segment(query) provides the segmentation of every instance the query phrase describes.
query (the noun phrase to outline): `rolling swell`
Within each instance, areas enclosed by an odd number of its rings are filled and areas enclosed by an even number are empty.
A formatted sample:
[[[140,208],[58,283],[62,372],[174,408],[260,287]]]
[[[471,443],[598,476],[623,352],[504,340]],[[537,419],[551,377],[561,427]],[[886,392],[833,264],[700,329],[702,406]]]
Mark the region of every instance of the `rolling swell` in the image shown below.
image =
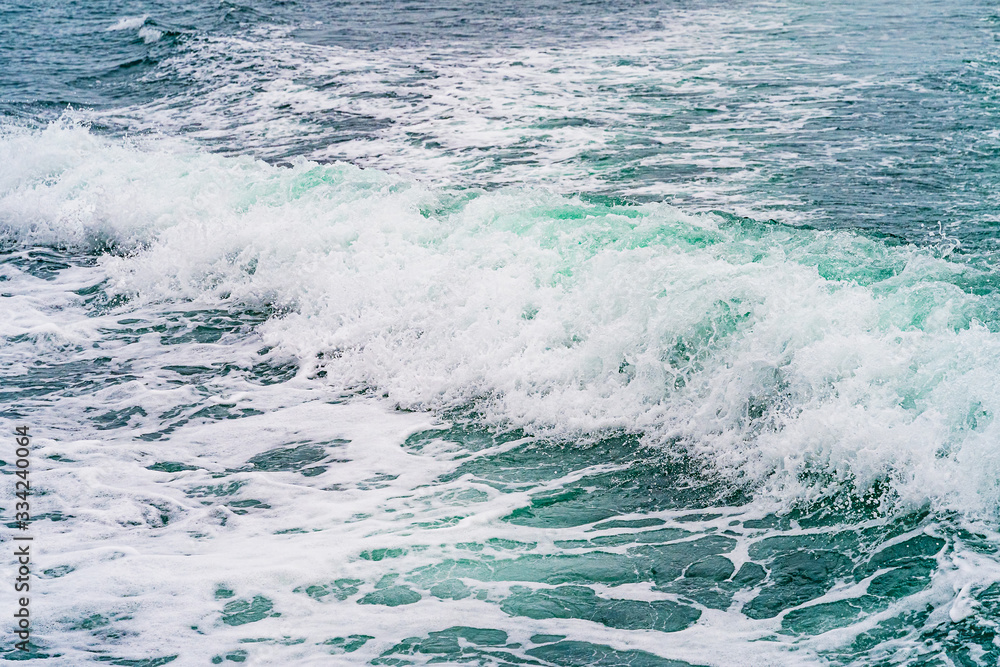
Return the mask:
[[[345,391],[373,390],[405,410],[475,410],[488,424],[557,439],[591,438],[626,432],[703,457],[736,484],[794,486],[815,493],[814,477],[831,486],[887,484],[902,503],[994,513],[998,457],[991,452],[998,398],[989,381],[1000,365],[994,292],[987,256],[948,257],[938,248],[891,244],[859,234],[795,228],[717,213],[691,216],[664,205],[604,205],[533,189],[435,191],[376,171],[299,161],[287,169],[244,158],[222,158],[172,145],[129,146],[96,138],[80,128],[55,124],[42,132],[8,132],[0,148],[7,156],[30,151],[35,161],[5,173],[0,211],[8,244],[117,249],[97,256],[111,293],[141,304],[187,300],[221,308],[268,307],[280,313],[258,326],[265,343],[298,358],[303,372]]]

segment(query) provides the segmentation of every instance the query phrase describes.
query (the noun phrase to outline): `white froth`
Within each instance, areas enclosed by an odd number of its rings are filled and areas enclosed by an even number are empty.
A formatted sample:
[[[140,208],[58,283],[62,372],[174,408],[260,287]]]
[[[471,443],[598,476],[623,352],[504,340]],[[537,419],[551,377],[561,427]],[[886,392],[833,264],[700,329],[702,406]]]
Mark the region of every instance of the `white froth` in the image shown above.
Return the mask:
[[[690,216],[663,205],[604,208],[538,190],[514,188],[491,193],[433,191],[372,170],[302,161],[283,169],[246,158],[223,158],[164,144],[145,149],[100,141],[79,128],[51,127],[42,133],[9,135],[0,143],[0,154],[34,156],[3,175],[0,214],[9,233],[21,241],[78,245],[109,244],[132,250],[100,260],[114,290],[135,296],[139,303],[192,299],[271,306],[282,312],[259,329],[265,340],[314,369],[328,371],[326,382],[341,391],[369,387],[408,409],[439,410],[475,404],[489,420],[563,438],[619,430],[644,434],[653,442],[678,441],[744,482],[759,483],[778,473],[784,489],[802,474],[827,473],[834,484],[888,479],[906,503],[936,502],[968,510],[992,511],[998,504],[999,459],[992,451],[1000,399],[990,378],[1000,371],[1000,339],[974,315],[984,302],[952,283],[975,271],[912,248],[892,249],[850,234],[761,227],[751,230],[710,215]],[[823,263],[842,264],[852,276],[872,262],[887,269],[884,277],[869,283],[822,277]]]
[[[550,49],[528,46],[473,53],[464,48],[396,47],[371,51],[312,45],[295,40],[285,27],[270,27],[264,40],[238,36],[206,36],[190,42],[148,76],[153,80],[166,75],[186,81],[186,93],[131,107],[83,114],[142,131],[183,131],[194,137],[263,156],[284,158],[289,152],[322,161],[343,160],[433,182],[472,185],[477,183],[550,185],[564,191],[612,191],[616,196],[675,197],[698,211],[718,208],[765,217],[780,209],[784,220],[807,220],[800,201],[748,197],[766,181],[754,137],[800,137],[811,132],[810,121],[828,114],[827,105],[861,95],[876,82],[862,78],[844,78],[838,58],[762,52],[754,39],[761,19],[742,10],[677,8],[662,18],[667,27],[596,43],[564,44]],[[751,91],[762,99],[746,105],[740,98],[749,92],[729,85],[734,80],[794,79],[773,92]],[[658,167],[669,177],[625,178],[623,172]],[[340,128],[362,120],[365,127],[353,139]],[[709,177],[686,178],[690,166],[698,164]],[[594,161],[597,155],[615,156],[613,167]],[[806,78],[796,74],[803,61],[814,66]],[[650,143],[668,143],[671,150],[649,151]],[[754,52],[761,61],[735,55]]]
[[[133,30],[142,27],[145,23],[149,15],[141,15],[143,16],[126,17],[122,17],[114,24],[106,28],[106,31],[114,31]]]
[[[163,36],[163,32],[154,28],[148,27],[142,27],[139,31],[139,35],[143,40],[145,44],[151,44],[158,41]]]

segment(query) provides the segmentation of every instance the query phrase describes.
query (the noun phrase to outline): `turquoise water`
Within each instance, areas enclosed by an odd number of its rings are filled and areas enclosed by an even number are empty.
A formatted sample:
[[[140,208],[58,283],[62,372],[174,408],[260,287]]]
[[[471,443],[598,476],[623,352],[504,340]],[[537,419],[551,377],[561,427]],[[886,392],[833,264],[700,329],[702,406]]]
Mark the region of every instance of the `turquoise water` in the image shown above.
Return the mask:
[[[8,433],[27,424],[33,436],[34,638],[29,655],[0,638],[2,657],[54,665],[353,664],[606,665],[995,665],[1000,658],[999,431],[1000,319],[996,252],[998,12],[986,3],[875,3],[863,8],[806,2],[718,3],[248,3],[80,3],[2,7],[0,59],[0,419]],[[6,496],[14,499],[13,454],[2,456]]]

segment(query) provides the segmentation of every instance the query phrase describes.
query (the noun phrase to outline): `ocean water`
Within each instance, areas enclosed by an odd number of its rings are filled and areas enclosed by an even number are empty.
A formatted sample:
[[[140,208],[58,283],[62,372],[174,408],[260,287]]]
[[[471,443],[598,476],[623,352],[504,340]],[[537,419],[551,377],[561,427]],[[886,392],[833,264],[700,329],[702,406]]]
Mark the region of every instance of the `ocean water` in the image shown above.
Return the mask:
[[[688,665],[997,665],[1000,660],[1000,71],[1000,8],[986,0],[847,3],[804,1],[341,0],[127,2],[43,0],[0,4],[0,406],[3,536],[0,657],[46,665],[499,665],[673,667]],[[31,429],[32,640],[29,652],[14,647],[15,427]]]

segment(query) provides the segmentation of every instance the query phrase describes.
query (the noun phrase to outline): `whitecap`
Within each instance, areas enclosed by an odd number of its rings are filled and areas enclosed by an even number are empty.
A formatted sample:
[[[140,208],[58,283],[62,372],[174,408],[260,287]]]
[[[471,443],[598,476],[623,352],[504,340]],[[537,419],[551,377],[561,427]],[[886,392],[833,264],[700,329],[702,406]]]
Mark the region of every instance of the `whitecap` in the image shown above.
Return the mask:
[[[148,15],[141,15],[143,16],[124,17],[120,18],[116,23],[106,28],[105,31],[114,31],[131,30],[142,27],[148,18]]]

